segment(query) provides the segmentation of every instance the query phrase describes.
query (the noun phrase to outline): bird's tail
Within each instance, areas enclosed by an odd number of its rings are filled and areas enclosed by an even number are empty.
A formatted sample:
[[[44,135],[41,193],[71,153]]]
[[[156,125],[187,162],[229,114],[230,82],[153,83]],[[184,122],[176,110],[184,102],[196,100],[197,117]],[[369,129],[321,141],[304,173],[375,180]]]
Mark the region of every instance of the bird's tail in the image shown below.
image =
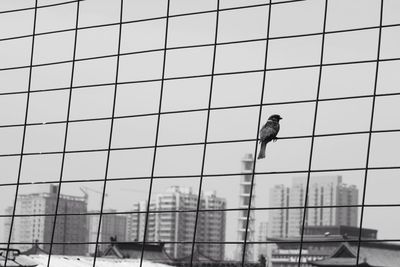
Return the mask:
[[[259,154],[257,158],[258,159],[266,158],[265,157],[265,152],[267,144],[266,142],[262,142],[260,148]]]

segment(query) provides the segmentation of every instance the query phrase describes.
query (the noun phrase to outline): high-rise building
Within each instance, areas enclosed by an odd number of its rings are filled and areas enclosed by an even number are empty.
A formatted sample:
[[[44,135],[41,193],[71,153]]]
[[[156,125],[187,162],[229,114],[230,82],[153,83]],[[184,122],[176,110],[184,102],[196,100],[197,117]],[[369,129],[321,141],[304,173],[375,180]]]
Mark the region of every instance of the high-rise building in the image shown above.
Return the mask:
[[[353,185],[343,184],[341,176],[322,176],[311,178],[309,184],[307,209],[305,221],[305,226],[338,226],[342,225],[351,226],[357,226],[358,214],[357,207],[353,207],[331,208],[330,206],[350,205],[358,205],[358,189]],[[297,209],[293,208],[289,209],[286,208],[282,209],[277,209],[269,211],[269,220],[270,224],[269,237],[292,237],[300,235],[303,222],[304,209],[300,208]],[[270,189],[270,199],[271,207],[303,207],[305,202],[306,186],[308,180],[304,177],[293,177],[291,188],[284,185],[277,185]],[[327,206],[327,208],[321,208],[321,206]],[[311,208],[314,206],[318,206],[318,208]]]
[[[280,184],[271,188],[269,194],[269,206],[274,209],[269,210],[269,221],[268,236],[277,236],[279,237],[288,236],[289,224],[289,213],[290,209],[285,208],[289,206],[289,197],[290,189],[284,185]]]
[[[252,176],[254,161],[253,155],[249,153],[250,154],[246,154],[242,160],[242,174],[240,182],[239,203],[239,208],[241,209],[238,220],[238,242],[244,242],[246,238],[248,242],[255,241],[255,214],[254,210],[250,210],[248,214],[249,204],[252,209],[255,205],[255,182],[252,186]],[[254,255],[254,244],[246,244],[246,254],[245,258],[249,260],[255,260]],[[240,243],[237,248],[236,255],[236,259],[242,261],[243,247]],[[253,194],[250,196],[251,189]],[[246,236],[246,229],[247,231],[247,239]]]
[[[150,212],[148,218],[146,237],[146,241],[157,241],[166,242],[165,247],[166,252],[172,257],[177,258],[181,258],[192,254],[192,244],[178,242],[192,242],[193,238],[196,212],[187,212],[187,210],[196,210],[197,206],[198,195],[192,192],[191,188],[186,188],[174,186],[169,188],[165,193],[155,195],[150,204]],[[225,214],[221,211],[208,211],[206,212],[199,212],[196,234],[196,241],[211,241],[221,242],[225,241]],[[133,212],[128,216],[127,229],[127,233],[128,241],[143,240],[144,227],[145,223],[145,212],[147,208],[146,200],[134,205]],[[226,205],[225,199],[217,197],[215,192],[203,192],[200,198],[200,209],[224,209]],[[218,260],[224,259],[224,248],[223,244],[198,244],[195,248],[204,255],[213,259]]]
[[[266,258],[268,255],[268,244],[265,242],[267,242],[268,234],[268,222],[263,221],[259,223],[258,228],[257,241],[259,242],[257,250],[257,259],[260,255],[264,255]]]
[[[104,214],[102,216],[98,242],[103,242],[99,244],[98,251],[102,252],[110,245],[106,242],[110,242],[110,237],[116,237],[118,241],[122,242],[126,240],[126,226],[127,218],[125,215],[113,214],[117,210],[104,210]],[[95,254],[95,243],[97,239],[97,235],[99,230],[99,221],[100,215],[90,215],[88,220],[89,238],[89,254]],[[89,213],[98,213],[98,211],[93,211]]]
[[[196,213],[192,212],[165,212],[156,214],[155,223],[155,232],[154,236],[155,240],[180,242],[178,241],[193,242],[193,237]],[[156,196],[153,203],[157,211],[173,211],[196,210],[198,196],[192,192],[191,188],[184,188],[175,186],[168,189],[166,193],[158,194]],[[192,245],[177,243],[170,243],[165,245],[166,252],[175,258],[180,258],[191,254]]]
[[[55,213],[58,190],[58,186],[50,185],[50,191],[42,193],[22,194],[17,196],[16,210],[16,214],[32,215],[34,216],[27,216],[15,217],[12,232],[11,242],[30,243],[11,246],[24,251],[30,249],[35,242],[42,243],[50,243],[53,230],[54,220],[54,216],[37,216],[40,214],[47,215]],[[86,198],[60,194],[58,210],[53,242],[58,244],[53,244],[52,249],[52,254],[73,255],[85,255],[88,249],[87,242],[88,238],[87,221],[87,216],[78,214],[87,213],[87,203]],[[5,223],[4,231],[6,237],[9,236],[11,217]],[[50,244],[41,244],[40,247],[46,251],[50,251]],[[7,211],[11,214],[13,209],[8,207]],[[74,243],[74,245],[62,244],[63,243]]]
[[[217,196],[215,191],[211,192],[204,192],[201,197],[201,203],[200,208],[204,210],[209,210],[204,212],[200,212],[197,226],[196,241],[211,242],[216,242],[217,243],[212,244],[197,244],[196,247],[202,254],[212,259],[219,260],[224,260],[225,256],[225,245],[221,243],[218,244],[217,242],[224,242],[225,240],[225,235],[226,217],[225,212],[220,210],[226,209],[226,200]],[[210,211],[215,210],[217,211]]]
[[[129,241],[139,241],[139,242],[143,241],[144,230],[145,226],[146,215],[147,205],[147,201],[141,201],[134,204],[130,214],[127,215],[126,230],[126,240]],[[150,210],[147,228],[152,230],[146,232],[147,240],[156,240],[154,235],[155,233],[154,226],[155,228],[155,213],[150,212],[155,210],[155,204],[151,202],[150,206]]]

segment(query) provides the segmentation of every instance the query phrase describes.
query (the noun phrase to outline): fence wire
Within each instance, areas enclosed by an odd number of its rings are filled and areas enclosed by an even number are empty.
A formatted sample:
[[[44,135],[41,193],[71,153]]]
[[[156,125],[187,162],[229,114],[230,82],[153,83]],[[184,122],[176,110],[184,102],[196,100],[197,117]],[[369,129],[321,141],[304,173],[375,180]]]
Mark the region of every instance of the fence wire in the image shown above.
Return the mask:
[[[374,118],[377,100],[399,97],[400,92],[378,92],[379,67],[383,63],[400,62],[400,57],[381,58],[382,31],[386,29],[399,29],[400,23],[383,24],[385,1],[380,0],[379,25],[367,25],[346,29],[328,30],[327,25],[331,1],[325,0],[322,31],[288,35],[270,36],[275,7],[309,3],[311,0],[269,1],[254,4],[248,3],[242,6],[222,7],[223,0],[215,0],[216,8],[192,12],[173,14],[171,7],[173,0],[166,0],[165,16],[158,16],[125,20],[124,14],[128,0],[112,1],[119,8],[119,20],[115,22],[83,26],[80,22],[83,4],[95,0],[81,0],[41,5],[40,0],[34,0],[34,6],[0,10],[0,17],[33,10],[32,34],[4,37],[0,38],[0,47],[7,41],[31,40],[29,64],[1,66],[0,73],[19,70],[28,70],[28,82],[25,90],[0,91],[0,98],[16,96],[26,96],[23,121],[0,122],[0,129],[22,129],[19,153],[3,152],[0,148],[0,159],[19,158],[18,170],[15,182],[0,182],[0,188],[15,187],[10,214],[0,214],[0,219],[9,220],[9,233],[1,244],[7,248],[4,265],[9,259],[9,250],[18,245],[50,245],[47,266],[51,266],[51,259],[54,254],[53,246],[62,245],[94,245],[93,263],[94,267],[100,254],[100,245],[108,245],[112,243],[101,239],[101,227],[103,218],[108,215],[130,215],[145,216],[142,240],[135,240],[141,243],[140,267],[145,259],[145,245],[159,243],[148,239],[149,217],[154,214],[195,214],[193,224],[193,235],[191,240],[161,240],[166,244],[190,244],[190,266],[196,265],[195,256],[198,244],[242,245],[239,263],[243,266],[252,261],[247,257],[256,244],[299,244],[298,267],[303,266],[303,244],[314,243],[339,243],[339,241],[319,240],[304,240],[308,209],[360,208],[359,237],[347,241],[357,243],[356,265],[359,265],[360,248],[363,243],[374,242],[400,242],[399,238],[380,238],[372,241],[362,239],[362,230],[365,224],[364,217],[365,208],[377,208],[400,207],[400,203],[366,203],[367,180],[371,171],[400,170],[400,165],[380,166],[371,166],[372,140],[374,135],[381,134],[399,133],[400,129],[393,121],[391,129],[374,129]],[[286,169],[267,171],[256,169],[259,162],[255,160],[252,164],[248,208],[205,208],[201,206],[205,178],[242,177],[244,172],[210,173],[206,171],[207,150],[212,145],[235,144],[249,144],[253,156],[257,155],[258,148],[259,130],[264,123],[262,114],[270,107],[297,106],[310,103],[313,107],[311,134],[292,134],[280,137],[278,143],[287,140],[310,141],[307,166],[301,169]],[[309,205],[310,180],[314,174],[340,173],[343,172],[363,172],[361,204],[351,205]],[[314,168],[315,152],[315,143],[317,139],[343,136],[367,137],[365,167],[321,168]],[[255,207],[253,202],[254,190],[258,189],[256,184],[257,176],[267,176],[272,175],[302,175],[306,177],[304,205],[277,207]],[[338,101],[371,99],[370,118],[367,130],[355,130],[320,133],[317,129],[320,104]],[[254,241],[249,236],[252,211],[299,210],[302,214],[299,241]],[[325,97],[320,94],[322,86],[323,70],[328,67],[363,66],[368,64],[375,64],[373,92],[332,97]],[[269,96],[269,75],[281,71],[318,69],[316,95],[311,98],[269,102],[264,99]],[[378,30],[376,58],[334,62],[325,62],[326,40],[329,36],[348,33],[354,34]],[[249,104],[213,106],[213,94],[216,77],[229,77],[245,74],[262,74],[260,94],[256,103]],[[210,241],[198,240],[200,214],[216,212],[240,212],[247,211],[247,215],[243,240],[233,241]],[[225,12],[249,10],[265,7],[266,28],[265,37],[228,41],[221,41],[220,17]],[[269,67],[269,62],[271,54],[270,41],[281,40],[294,40],[308,37],[321,37],[319,64],[305,64]],[[252,108],[258,110],[257,127],[251,138],[228,138],[221,140],[213,140],[209,137],[211,125],[210,120],[212,112],[219,111],[232,112]],[[207,103],[205,107],[184,108],[179,110],[163,110],[165,83],[169,81],[194,80],[200,78],[209,78]],[[159,181],[170,181],[171,179],[192,180],[194,184],[198,182],[196,207],[185,209],[174,209],[152,210],[151,204],[154,197],[154,184]],[[168,115],[195,114],[200,112],[205,113],[204,137],[198,142],[172,142],[168,144],[160,142],[161,117]],[[213,42],[174,46],[169,44],[171,27],[170,19],[201,16],[207,14],[215,14]],[[108,196],[107,186],[116,181],[149,181],[149,186],[146,192],[145,210],[131,211],[106,210],[104,201]],[[119,86],[151,84],[160,83],[157,111],[121,115],[116,112]],[[250,44],[259,43],[264,45],[264,58],[262,67],[235,71],[216,71],[216,63],[219,49],[232,45]],[[102,183],[100,207],[98,211],[74,212],[59,212],[63,185],[81,183]],[[156,171],[160,149],[171,148],[201,147],[200,170],[198,174],[187,174],[175,173],[168,175],[159,175]],[[112,87],[111,115],[77,119],[71,117],[73,93],[108,86]],[[165,22],[163,47],[127,52],[123,52],[121,48],[124,43],[123,34],[123,26],[156,21]],[[118,147],[112,146],[115,135],[115,120],[156,117],[154,144],[136,145]],[[209,73],[170,76],[166,75],[169,51],[183,51],[197,48],[212,48],[212,56]],[[94,56],[77,57],[77,47],[80,31],[92,29],[103,29],[118,26],[117,53]],[[17,203],[23,187],[33,185],[50,185],[55,183],[58,187],[54,212],[21,214],[17,212]],[[99,216],[95,241],[81,242],[60,242],[56,240],[57,219],[70,216]],[[68,96],[65,120],[53,120],[42,122],[29,121],[30,102],[32,95],[51,93],[53,92],[67,92]],[[152,150],[150,174],[138,176],[110,176],[110,160],[112,152],[142,150]],[[162,53],[161,66],[153,66],[161,70],[160,78],[153,78],[124,81],[120,77],[120,59],[125,56],[144,55],[157,52]],[[62,33],[73,33],[73,53],[70,60],[54,60],[42,63],[34,63],[37,37],[53,36]],[[68,145],[70,126],[79,123],[87,124],[91,122],[109,122],[107,143],[105,147],[70,149]],[[66,157],[70,155],[84,155],[98,152],[105,153],[104,176],[78,177],[65,179],[65,167]],[[13,230],[17,218],[53,218],[50,242],[21,242],[13,240]],[[26,151],[27,128],[44,125],[65,126],[61,149],[42,151]],[[61,156],[59,177],[31,182],[22,180],[23,161],[26,157],[57,155]],[[115,59],[115,73],[113,82],[84,84],[76,85],[76,62],[90,62],[101,59]],[[74,27],[41,32],[37,32],[38,11],[49,10],[54,7],[75,5]],[[71,64],[69,86],[32,88],[33,72],[35,68],[58,66],[63,64]],[[2,173],[2,179],[8,181],[14,179]]]

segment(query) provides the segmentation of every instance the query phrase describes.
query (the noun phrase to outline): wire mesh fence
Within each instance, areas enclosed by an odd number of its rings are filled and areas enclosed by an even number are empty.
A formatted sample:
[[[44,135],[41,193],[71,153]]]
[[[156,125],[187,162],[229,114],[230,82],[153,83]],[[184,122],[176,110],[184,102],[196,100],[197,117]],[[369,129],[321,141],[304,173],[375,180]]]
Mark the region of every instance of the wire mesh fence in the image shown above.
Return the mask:
[[[23,254],[46,254],[44,266],[57,266],[58,255],[81,256],[91,266],[104,266],[103,259],[111,257],[136,259],[140,267],[150,261],[179,266],[207,265],[310,266],[334,256],[334,252],[345,245],[353,253],[352,266],[359,266],[369,257],[367,246],[394,251],[393,258],[399,260],[399,235],[396,224],[400,203],[397,192],[399,169],[399,79],[397,74],[400,56],[398,51],[400,23],[398,16],[400,5],[394,0],[346,1],[332,0],[246,1],[218,0],[196,1],[166,0],[148,1],[128,0],[112,1],[108,0],[54,1],[6,1],[0,4],[0,23],[8,26],[0,31],[0,184],[3,264],[14,260],[15,248]],[[259,131],[272,113],[283,116],[277,142],[268,145],[265,159],[255,160],[259,149]]]

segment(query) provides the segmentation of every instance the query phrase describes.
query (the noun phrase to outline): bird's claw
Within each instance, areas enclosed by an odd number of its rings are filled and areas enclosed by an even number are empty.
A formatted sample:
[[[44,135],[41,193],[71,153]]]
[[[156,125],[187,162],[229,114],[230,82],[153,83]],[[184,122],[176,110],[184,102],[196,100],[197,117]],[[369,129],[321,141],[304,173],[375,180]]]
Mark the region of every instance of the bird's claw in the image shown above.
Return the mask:
[[[273,142],[275,142],[279,139],[277,137],[273,139]]]

